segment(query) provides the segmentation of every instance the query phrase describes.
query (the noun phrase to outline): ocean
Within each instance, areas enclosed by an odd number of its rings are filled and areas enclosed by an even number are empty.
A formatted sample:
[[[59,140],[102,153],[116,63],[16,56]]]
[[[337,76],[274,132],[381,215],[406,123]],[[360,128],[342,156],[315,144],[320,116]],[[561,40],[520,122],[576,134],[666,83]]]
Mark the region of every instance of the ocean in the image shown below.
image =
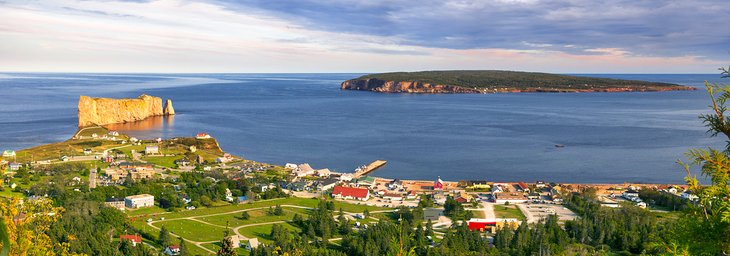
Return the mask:
[[[282,165],[286,163],[309,163],[314,167],[346,172],[377,159],[387,160],[389,164],[372,175],[391,178],[432,180],[438,177],[448,180],[530,181],[540,180],[560,182],[593,183],[643,182],[648,183],[683,183],[684,171],[676,162],[689,148],[723,147],[725,142],[721,137],[711,138],[698,118],[699,114],[708,112],[709,99],[703,81],[721,82],[718,74],[598,74],[594,76],[676,83],[701,88],[695,91],[612,93],[550,93],[410,95],[339,90],[339,83],[361,74],[122,74],[0,73],[0,149],[20,149],[68,139],[76,130],[78,96],[83,95],[98,97],[136,97],[143,93],[172,99],[177,115],[169,119],[159,118],[114,128],[141,138],[191,136],[199,132],[207,132],[217,139],[225,151],[252,160]]]

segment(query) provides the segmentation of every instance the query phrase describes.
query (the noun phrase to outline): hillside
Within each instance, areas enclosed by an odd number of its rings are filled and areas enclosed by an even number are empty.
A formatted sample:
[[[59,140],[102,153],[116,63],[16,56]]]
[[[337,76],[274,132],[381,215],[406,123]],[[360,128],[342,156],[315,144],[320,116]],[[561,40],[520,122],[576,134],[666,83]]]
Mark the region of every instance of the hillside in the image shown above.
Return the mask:
[[[373,74],[365,75],[342,83],[341,89],[397,93],[486,93],[509,92],[614,92],[647,91],[694,90],[696,88],[674,84],[643,81],[564,75],[530,72],[504,71],[486,70],[488,71],[434,71],[412,72],[400,72]]]

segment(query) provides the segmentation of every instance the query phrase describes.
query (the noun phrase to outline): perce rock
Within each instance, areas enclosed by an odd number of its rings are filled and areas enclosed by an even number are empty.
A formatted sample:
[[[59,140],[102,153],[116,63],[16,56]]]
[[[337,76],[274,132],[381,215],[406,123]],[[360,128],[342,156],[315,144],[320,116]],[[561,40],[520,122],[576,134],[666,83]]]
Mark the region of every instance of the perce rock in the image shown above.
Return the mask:
[[[142,94],[139,98],[133,99],[92,98],[87,96],[80,96],[78,107],[78,126],[83,127],[95,125],[101,125],[139,121],[153,116],[174,115],[175,112],[172,106],[172,102],[168,99],[164,108],[162,102],[161,98]]]

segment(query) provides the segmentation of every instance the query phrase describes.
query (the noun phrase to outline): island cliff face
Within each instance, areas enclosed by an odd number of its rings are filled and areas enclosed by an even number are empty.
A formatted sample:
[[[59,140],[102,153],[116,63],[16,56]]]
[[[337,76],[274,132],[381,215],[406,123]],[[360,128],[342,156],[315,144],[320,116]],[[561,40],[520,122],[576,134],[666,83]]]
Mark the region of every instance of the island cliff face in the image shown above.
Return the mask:
[[[83,127],[95,125],[101,125],[139,121],[152,116],[175,115],[171,100],[167,99],[167,105],[163,109],[162,98],[146,95],[142,95],[135,99],[92,98],[87,96],[80,96],[78,107],[78,126]]]
[[[483,93],[479,90],[455,86],[414,81],[388,81],[375,78],[371,78],[367,79],[350,80],[346,81],[341,84],[341,89],[346,90],[362,90],[389,93]]]

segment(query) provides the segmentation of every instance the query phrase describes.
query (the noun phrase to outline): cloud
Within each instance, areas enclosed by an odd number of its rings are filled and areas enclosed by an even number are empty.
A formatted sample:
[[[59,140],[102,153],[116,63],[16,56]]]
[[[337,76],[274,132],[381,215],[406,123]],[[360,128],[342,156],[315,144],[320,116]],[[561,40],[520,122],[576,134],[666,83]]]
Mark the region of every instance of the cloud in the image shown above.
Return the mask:
[[[204,2],[179,0],[124,1],[47,0],[34,2],[9,0],[0,4],[0,70],[13,71],[154,72],[365,72],[436,69],[512,69],[557,72],[713,72],[718,65],[729,60],[730,31],[719,25],[726,23],[723,7],[730,7],[730,3],[705,0],[699,3],[651,1],[615,1],[604,3],[596,1],[439,1],[435,0],[407,1],[302,0],[298,1],[269,0],[217,1]]]

